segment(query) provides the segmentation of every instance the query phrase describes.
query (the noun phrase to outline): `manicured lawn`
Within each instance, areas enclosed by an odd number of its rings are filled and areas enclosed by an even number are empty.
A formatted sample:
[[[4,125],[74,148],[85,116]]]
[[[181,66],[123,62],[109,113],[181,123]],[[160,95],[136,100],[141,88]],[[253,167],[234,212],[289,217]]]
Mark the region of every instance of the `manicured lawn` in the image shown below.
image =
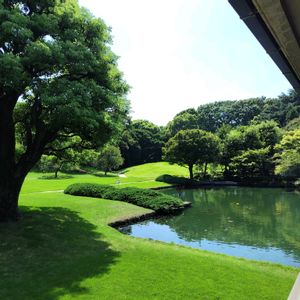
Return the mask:
[[[93,175],[86,175],[64,180],[36,180],[36,174],[31,174],[24,187],[20,202],[24,216],[20,223],[0,225],[0,299],[157,299],[286,299],[297,275],[299,269],[266,263],[250,261],[169,244],[129,237],[106,225],[110,222],[144,213],[148,210],[126,203],[99,199],[69,196],[59,192],[39,193],[43,191],[62,189],[71,182],[92,182]],[[142,180],[135,174],[135,180],[123,182],[141,187],[148,182]],[[117,179],[95,177],[99,183]]]
[[[167,174],[175,176],[184,176],[188,177],[189,175],[188,169],[184,167],[177,165],[173,164],[173,165],[166,162],[159,162],[157,163],[150,163],[132,167],[125,170],[124,169],[124,174],[129,177],[139,177],[143,178],[154,179],[159,176],[163,174]]]

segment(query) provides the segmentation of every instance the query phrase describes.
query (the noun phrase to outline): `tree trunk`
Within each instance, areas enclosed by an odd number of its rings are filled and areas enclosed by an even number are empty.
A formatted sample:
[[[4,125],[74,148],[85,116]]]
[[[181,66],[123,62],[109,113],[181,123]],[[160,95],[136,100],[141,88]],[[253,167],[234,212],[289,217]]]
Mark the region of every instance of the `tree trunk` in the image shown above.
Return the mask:
[[[190,179],[193,179],[193,165],[189,165],[189,169]]]
[[[207,162],[205,162],[204,167],[204,176],[202,177],[206,178],[207,168]]]
[[[15,131],[13,119],[13,113],[14,103],[6,99],[0,99],[0,221],[16,220],[18,215],[17,211],[18,203],[18,197],[21,186],[15,176]]]
[[[54,178],[57,179],[58,177],[58,173],[59,169],[56,169],[55,172]]]
[[[15,221],[19,218],[18,209],[18,200],[20,191],[25,178],[32,166],[34,165],[35,161],[25,160],[24,166],[17,166],[15,159],[15,127],[13,117],[14,106],[17,100],[3,99],[0,98],[0,222]]]
[[[18,220],[19,216],[18,209],[18,201],[19,195],[23,181],[25,179],[16,179],[12,177],[9,177],[5,178],[1,178],[0,183],[1,181],[0,192],[0,222],[14,221]]]
[[[30,170],[40,158],[42,154],[46,144],[53,141],[57,132],[46,132],[43,125],[39,124],[35,126],[35,137],[33,141],[29,131],[29,137],[27,140],[27,148],[25,153],[21,157],[17,163],[16,161],[15,148],[16,141],[15,136],[15,126],[13,116],[13,111],[19,97],[19,94],[0,97],[0,222],[17,220],[19,216],[18,213],[18,198],[23,183],[26,176]]]

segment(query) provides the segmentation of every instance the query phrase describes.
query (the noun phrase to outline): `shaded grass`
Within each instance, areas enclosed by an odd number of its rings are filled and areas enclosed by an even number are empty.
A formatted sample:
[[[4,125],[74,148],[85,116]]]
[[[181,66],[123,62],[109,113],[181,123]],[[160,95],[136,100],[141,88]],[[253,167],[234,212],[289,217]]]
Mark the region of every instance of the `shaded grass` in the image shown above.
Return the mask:
[[[108,273],[110,265],[114,263],[120,253],[110,249],[109,244],[101,239],[101,234],[95,230],[96,226],[88,222],[69,209],[58,207],[50,207],[36,208],[24,207],[23,212],[23,219],[18,223],[0,227],[1,242],[0,247],[0,271],[1,275],[0,290],[0,299],[56,299],[65,294],[74,295],[86,294],[88,289],[80,286],[81,280]]]

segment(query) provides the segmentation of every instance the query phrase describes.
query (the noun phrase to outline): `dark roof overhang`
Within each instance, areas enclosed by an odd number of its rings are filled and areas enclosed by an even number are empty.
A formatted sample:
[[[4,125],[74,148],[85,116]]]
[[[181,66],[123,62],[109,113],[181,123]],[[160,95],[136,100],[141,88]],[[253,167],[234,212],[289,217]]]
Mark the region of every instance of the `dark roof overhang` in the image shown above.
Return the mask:
[[[264,14],[264,12],[259,5],[259,0],[228,0],[231,5],[235,10],[246,25],[254,35],[291,84],[296,91],[300,94],[300,70],[299,66],[300,58],[300,50],[299,45],[300,41],[298,40],[300,31],[299,24],[294,22],[295,18],[291,18],[291,10],[292,6],[287,4],[288,1],[273,1],[268,9],[267,13],[274,8],[275,10],[275,2],[277,2],[276,13],[278,13],[278,9],[281,9],[280,13],[284,16],[286,22],[285,27],[288,27],[289,33],[292,37],[294,43],[292,48],[290,43],[286,43],[290,48],[286,48],[284,43],[280,45],[281,41],[278,37],[276,30],[280,31],[282,28],[281,20],[273,18],[281,27],[270,27],[268,20]]]

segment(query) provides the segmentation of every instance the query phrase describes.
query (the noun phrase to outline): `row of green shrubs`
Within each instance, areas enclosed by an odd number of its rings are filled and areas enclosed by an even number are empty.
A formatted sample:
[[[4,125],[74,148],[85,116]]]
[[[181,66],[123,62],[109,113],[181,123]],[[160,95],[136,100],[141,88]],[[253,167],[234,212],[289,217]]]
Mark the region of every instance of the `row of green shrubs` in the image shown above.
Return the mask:
[[[64,193],[72,195],[92,197],[108,199],[122,201],[130,203],[147,208],[149,208],[157,212],[162,213],[166,213],[183,208],[185,203],[179,198],[167,195],[163,193],[158,191],[142,189],[133,187],[121,188],[116,188],[112,186],[106,185],[95,184],[85,183],[77,183],[71,185],[67,187]]]
[[[165,174],[156,178],[155,180],[159,182],[162,182],[174,185],[180,185],[188,187],[197,186],[198,186],[202,183],[196,180],[190,179],[183,177],[179,177],[166,174]]]

